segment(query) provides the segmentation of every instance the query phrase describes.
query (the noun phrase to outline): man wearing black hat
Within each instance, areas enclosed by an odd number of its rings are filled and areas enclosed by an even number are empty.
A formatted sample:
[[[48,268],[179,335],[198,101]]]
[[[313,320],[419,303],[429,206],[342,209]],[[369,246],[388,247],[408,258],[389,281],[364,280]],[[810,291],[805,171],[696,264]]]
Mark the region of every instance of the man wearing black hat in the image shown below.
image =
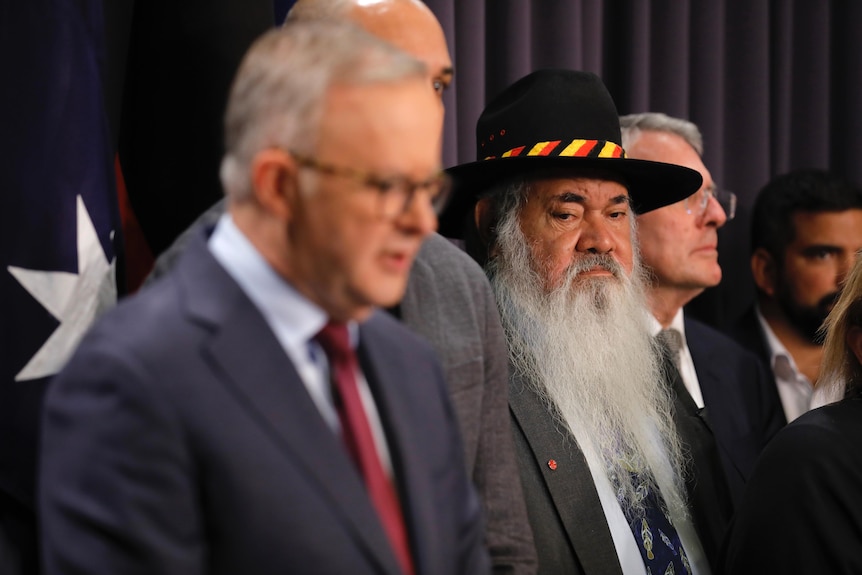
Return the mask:
[[[647,321],[643,271],[637,252],[634,215],[681,200],[699,189],[703,178],[695,171],[679,166],[624,158],[616,107],[602,82],[593,74],[554,70],[536,71],[512,85],[488,105],[477,123],[478,161],[449,169],[456,185],[455,197],[440,222],[443,235],[465,235],[471,253],[485,265],[495,290],[511,353],[510,406],[522,480],[542,573],[709,573],[730,513],[730,502],[711,432],[695,410],[685,403],[679,375],[651,336]]]

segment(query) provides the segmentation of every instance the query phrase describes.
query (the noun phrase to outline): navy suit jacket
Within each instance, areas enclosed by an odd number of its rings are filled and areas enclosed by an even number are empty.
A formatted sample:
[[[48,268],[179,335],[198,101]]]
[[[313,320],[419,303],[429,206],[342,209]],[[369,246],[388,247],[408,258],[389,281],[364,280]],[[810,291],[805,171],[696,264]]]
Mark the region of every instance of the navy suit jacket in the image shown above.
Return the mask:
[[[686,338],[698,378],[705,405],[705,417],[715,436],[720,457],[734,501],[740,500],[746,482],[762,449],[785,423],[777,392],[764,365],[754,354],[744,349],[727,336],[699,321],[685,317]]]
[[[771,351],[765,334],[757,318],[757,314],[755,305],[751,305],[746,311],[736,322],[727,329],[726,333],[740,345],[755,354],[763,363],[771,374]]]
[[[508,415],[508,359],[506,343],[495,300],[485,273],[471,257],[438,234],[431,234],[424,242],[413,264],[405,294],[396,311],[405,325],[427,339],[439,356],[461,434],[467,468],[476,488],[485,513],[486,540],[495,574],[529,575],[535,573],[537,560],[518,472]],[[158,258],[147,284],[169,273],[190,241],[203,228],[214,226],[225,210],[226,201],[222,200],[205,212]]]
[[[40,498],[45,573],[81,573],[185,575],[212,573],[398,574],[398,565],[359,476],[336,434],[326,425],[293,366],[258,310],[210,254],[200,233],[170,276],[109,312],[87,336],[48,392],[44,414]],[[463,450],[439,365],[429,345],[383,313],[377,313],[360,325],[360,361],[378,407],[388,441],[417,573],[440,575],[486,573],[489,568],[483,541],[479,504],[464,470]]]

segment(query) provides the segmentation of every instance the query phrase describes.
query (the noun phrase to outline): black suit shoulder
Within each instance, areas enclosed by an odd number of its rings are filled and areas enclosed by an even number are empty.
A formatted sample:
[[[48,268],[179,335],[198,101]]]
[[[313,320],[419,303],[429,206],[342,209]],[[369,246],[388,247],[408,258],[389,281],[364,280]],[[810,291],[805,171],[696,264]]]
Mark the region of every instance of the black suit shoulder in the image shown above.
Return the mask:
[[[725,549],[724,568],[725,573],[862,573],[862,503],[859,487],[862,483],[862,451],[858,442],[862,434],[862,400],[857,399],[840,402],[806,413],[783,429],[765,450],[750,480]]]

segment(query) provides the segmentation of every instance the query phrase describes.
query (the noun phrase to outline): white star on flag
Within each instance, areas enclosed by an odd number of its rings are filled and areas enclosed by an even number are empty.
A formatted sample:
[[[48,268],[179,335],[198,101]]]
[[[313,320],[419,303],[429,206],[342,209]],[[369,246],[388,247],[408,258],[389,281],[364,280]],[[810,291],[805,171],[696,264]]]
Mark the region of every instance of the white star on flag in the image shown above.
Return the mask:
[[[117,295],[115,276],[116,258],[108,262],[89,214],[80,194],[77,198],[77,235],[78,273],[27,270],[9,265],[8,270],[17,280],[60,324],[15,378],[16,382],[43,378],[57,373],[67,361],[88,328],[99,314],[116,303]]]

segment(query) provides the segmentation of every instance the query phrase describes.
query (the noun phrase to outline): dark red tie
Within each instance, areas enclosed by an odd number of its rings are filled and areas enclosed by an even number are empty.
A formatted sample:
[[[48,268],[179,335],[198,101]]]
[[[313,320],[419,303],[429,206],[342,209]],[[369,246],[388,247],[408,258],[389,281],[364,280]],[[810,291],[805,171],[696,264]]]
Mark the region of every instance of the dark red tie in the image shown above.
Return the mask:
[[[368,493],[383,525],[403,572],[410,575],[414,572],[406,529],[396,491],[392,482],[383,469],[360,397],[356,377],[358,366],[356,355],[350,343],[346,324],[330,322],[314,337],[328,355],[332,382],[337,395],[335,403],[341,424],[343,439],[348,450],[364,479]]]

